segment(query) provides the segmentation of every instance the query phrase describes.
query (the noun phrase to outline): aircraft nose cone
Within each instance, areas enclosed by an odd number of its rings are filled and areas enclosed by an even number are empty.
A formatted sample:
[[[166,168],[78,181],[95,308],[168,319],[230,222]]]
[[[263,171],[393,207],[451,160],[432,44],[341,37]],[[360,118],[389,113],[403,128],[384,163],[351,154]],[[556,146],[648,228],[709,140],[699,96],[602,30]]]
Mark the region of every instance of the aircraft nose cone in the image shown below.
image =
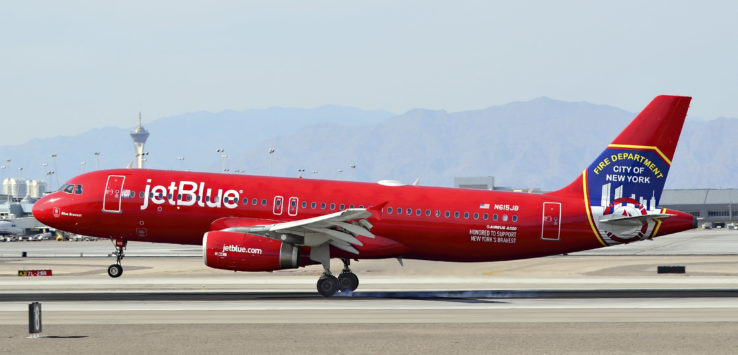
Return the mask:
[[[54,212],[54,207],[50,204],[48,196],[42,198],[35,203],[32,208],[32,213],[35,219],[44,224],[49,225],[49,222],[52,220]]]

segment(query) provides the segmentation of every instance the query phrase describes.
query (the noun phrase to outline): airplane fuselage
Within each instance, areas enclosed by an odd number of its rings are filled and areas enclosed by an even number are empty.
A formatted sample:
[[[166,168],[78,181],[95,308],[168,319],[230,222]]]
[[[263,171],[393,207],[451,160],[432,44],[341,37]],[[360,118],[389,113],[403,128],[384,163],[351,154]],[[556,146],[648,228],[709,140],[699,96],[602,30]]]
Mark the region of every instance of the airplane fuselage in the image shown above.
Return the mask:
[[[51,210],[54,224],[78,234],[115,239],[164,243],[201,244],[203,236],[217,220],[232,218],[252,219],[259,223],[272,223],[305,219],[352,208],[370,208],[385,203],[372,222],[374,234],[398,243],[385,254],[368,248],[364,256],[360,247],[358,257],[394,257],[455,261],[489,261],[534,257],[590,249],[604,246],[593,234],[586,215],[585,202],[581,199],[538,194],[414,186],[388,186],[371,183],[154,170],[121,169],[93,172],[79,176],[68,183],[83,186],[82,194],[58,192],[65,199],[59,199]]]

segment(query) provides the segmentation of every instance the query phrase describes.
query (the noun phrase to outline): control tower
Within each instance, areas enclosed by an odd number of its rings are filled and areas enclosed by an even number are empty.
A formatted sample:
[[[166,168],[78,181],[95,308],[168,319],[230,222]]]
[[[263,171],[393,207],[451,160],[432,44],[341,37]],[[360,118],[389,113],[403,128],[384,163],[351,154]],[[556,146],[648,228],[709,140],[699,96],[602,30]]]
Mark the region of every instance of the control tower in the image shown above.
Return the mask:
[[[136,166],[140,169],[144,167],[144,157],[146,153],[144,151],[144,145],[149,135],[148,131],[143,128],[141,122],[141,112],[139,112],[139,121],[138,126],[129,134],[133,140],[134,149],[136,154]]]

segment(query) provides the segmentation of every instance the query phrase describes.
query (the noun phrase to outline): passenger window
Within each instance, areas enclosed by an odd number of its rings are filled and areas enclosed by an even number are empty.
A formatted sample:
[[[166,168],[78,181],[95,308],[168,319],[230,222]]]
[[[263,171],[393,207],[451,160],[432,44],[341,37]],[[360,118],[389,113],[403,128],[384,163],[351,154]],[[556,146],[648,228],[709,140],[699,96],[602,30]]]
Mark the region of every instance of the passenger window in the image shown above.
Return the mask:
[[[387,212],[388,214],[392,214],[393,209],[392,207],[388,207]]]
[[[464,218],[467,219],[469,218],[469,212],[465,212],[464,214]]]
[[[139,198],[144,198],[144,192],[140,192],[139,194]]]
[[[449,218],[450,216],[450,211],[446,210],[444,214],[446,218]]]
[[[398,215],[402,215],[403,211],[403,208],[397,208],[397,213]]]
[[[321,203],[321,209],[325,209],[326,207],[326,203]]]
[[[130,198],[135,198],[136,196],[135,191],[130,191]]]
[[[63,191],[66,193],[72,194],[74,190],[74,185],[70,184],[65,187]]]
[[[266,199],[262,199],[262,206],[267,206],[267,201]]]
[[[457,218],[459,218],[460,214],[460,212],[456,211],[454,213],[454,217]]]
[[[339,207],[340,210],[345,210],[345,205],[343,204],[342,203]]]
[[[505,221],[509,220],[508,219],[508,217],[506,214],[502,216],[502,220]]]
[[[419,216],[420,216],[422,212],[421,209],[416,209],[416,215]]]
[[[304,208],[302,209],[307,208],[307,202],[305,201],[304,200],[301,204],[301,207]]]
[[[486,213],[483,214],[483,219],[486,220],[488,220],[489,215]]]
[[[336,205],[334,204],[336,203],[331,203],[330,208],[331,210],[335,210]]]
[[[316,202],[312,202],[311,204],[311,208],[314,209],[317,207],[317,203]]]
[[[498,220],[498,215],[496,214],[493,215],[493,220],[496,221]]]
[[[243,198],[242,202],[244,206],[245,205],[248,205],[249,199],[250,198]]]
[[[473,217],[475,220],[479,218],[479,213],[474,213]]]
[[[430,216],[432,212],[430,211],[432,210],[428,209],[426,211],[426,216]]]
[[[408,215],[412,215],[412,210],[411,208],[407,208],[406,212],[407,214]]]
[[[512,217],[512,221],[515,222],[517,222],[518,218],[518,217],[517,215],[513,215]]]
[[[252,205],[256,205],[258,204],[258,200],[257,198],[253,198],[252,201]]]
[[[440,210],[436,210],[435,213],[435,217],[440,217],[441,213]]]
[[[348,206],[350,207],[349,208],[353,209],[354,207],[354,205],[352,204]]]
[[[210,196],[206,196],[205,200],[206,202],[210,202]]]
[[[364,208],[364,205],[359,205],[359,208]]]

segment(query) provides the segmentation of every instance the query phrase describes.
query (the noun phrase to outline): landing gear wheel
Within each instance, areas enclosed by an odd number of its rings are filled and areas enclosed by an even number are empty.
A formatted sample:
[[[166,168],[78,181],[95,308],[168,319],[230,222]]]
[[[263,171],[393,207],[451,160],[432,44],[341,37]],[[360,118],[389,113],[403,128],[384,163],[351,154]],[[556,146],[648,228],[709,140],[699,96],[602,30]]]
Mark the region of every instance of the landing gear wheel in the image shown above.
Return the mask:
[[[122,275],[123,271],[123,269],[121,265],[117,264],[113,264],[109,266],[108,271],[108,275],[113,278],[116,278]]]
[[[108,271],[108,275],[113,278],[116,278],[121,276],[123,272],[122,264],[121,262],[125,255],[124,251],[127,244],[127,240],[115,239],[114,238],[113,242],[115,246],[115,251],[111,254],[116,256],[116,263],[109,266]]]
[[[344,292],[349,291],[353,291],[357,289],[359,284],[359,280],[357,276],[351,272],[342,272],[338,277],[338,283],[340,291]]]
[[[330,275],[324,275],[318,280],[317,285],[317,289],[320,294],[325,297],[330,297],[334,295],[339,289],[338,279],[334,276]]]

